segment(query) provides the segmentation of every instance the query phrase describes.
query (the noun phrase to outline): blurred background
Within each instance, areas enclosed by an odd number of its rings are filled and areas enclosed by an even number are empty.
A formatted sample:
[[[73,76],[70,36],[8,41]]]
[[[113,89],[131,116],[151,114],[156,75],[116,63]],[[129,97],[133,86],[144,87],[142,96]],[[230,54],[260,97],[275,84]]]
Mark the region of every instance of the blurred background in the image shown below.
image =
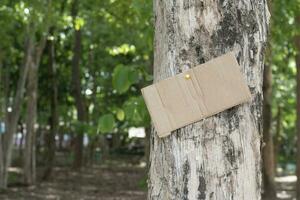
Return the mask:
[[[153,31],[152,0],[51,0],[0,0],[0,176],[0,199],[64,199],[145,200],[146,196],[147,165],[149,150],[150,118],[140,92],[141,88],[152,83],[153,43]],[[300,66],[300,4],[299,0],[289,1],[274,0],[269,4],[272,15],[269,42],[266,49],[264,84],[265,99],[264,106],[264,135],[267,140],[264,158],[270,155],[274,157],[273,162],[265,167],[264,173],[270,174],[275,185],[265,188],[276,191],[279,199],[292,199],[295,195],[296,148],[297,138],[296,122],[297,116],[296,110],[297,62]],[[274,169],[275,173],[267,173]]]

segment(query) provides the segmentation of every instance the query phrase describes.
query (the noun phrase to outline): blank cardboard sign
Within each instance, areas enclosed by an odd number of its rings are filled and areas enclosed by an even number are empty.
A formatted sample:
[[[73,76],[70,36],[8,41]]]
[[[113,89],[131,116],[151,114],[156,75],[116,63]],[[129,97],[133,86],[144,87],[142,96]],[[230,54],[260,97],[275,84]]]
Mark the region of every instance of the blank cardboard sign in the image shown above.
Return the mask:
[[[249,89],[240,71],[240,68],[233,54],[234,53],[228,53],[201,65],[195,67],[175,76],[166,79],[149,86],[142,89],[142,93],[144,98],[152,120],[159,137],[164,137],[168,135],[173,131],[192,123],[213,115],[250,100],[251,96]]]

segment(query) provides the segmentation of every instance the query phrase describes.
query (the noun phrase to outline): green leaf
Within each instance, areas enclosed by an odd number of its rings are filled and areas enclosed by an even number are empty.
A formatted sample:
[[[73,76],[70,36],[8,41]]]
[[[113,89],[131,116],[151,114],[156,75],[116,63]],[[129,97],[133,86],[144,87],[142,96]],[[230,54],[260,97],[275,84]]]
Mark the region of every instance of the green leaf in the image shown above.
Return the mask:
[[[130,87],[131,83],[129,79],[129,69],[122,65],[119,65],[114,69],[112,83],[115,90],[116,88],[117,92],[121,94],[127,92]]]
[[[128,76],[130,83],[133,84],[137,83],[139,79],[139,72],[136,70],[132,69],[131,71],[130,69],[130,72]]]
[[[125,118],[125,113],[122,109],[118,109],[116,114],[117,118],[119,121],[123,121]]]
[[[115,126],[115,120],[113,115],[111,114],[105,114],[107,115],[103,115],[99,120],[99,129],[101,133],[108,133],[112,132]]]
[[[142,97],[140,96],[138,97],[132,97],[127,101],[125,102],[123,107],[125,112],[126,118],[128,121],[132,123],[132,125],[140,126],[141,125],[147,125],[150,121],[150,117],[144,101]]]

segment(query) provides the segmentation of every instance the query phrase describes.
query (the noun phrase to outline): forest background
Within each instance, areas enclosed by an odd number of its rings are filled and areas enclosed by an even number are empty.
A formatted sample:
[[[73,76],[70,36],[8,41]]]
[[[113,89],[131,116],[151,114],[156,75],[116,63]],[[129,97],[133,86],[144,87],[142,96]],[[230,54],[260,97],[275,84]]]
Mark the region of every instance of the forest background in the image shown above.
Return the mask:
[[[150,118],[140,92],[141,88],[152,83],[153,47],[153,16],[151,0],[84,0],[29,0],[25,1],[9,0],[0,0],[0,144],[0,186],[3,190],[3,198],[17,199],[22,196],[26,199],[53,198],[74,195],[74,199],[79,197],[75,190],[84,191],[84,195],[98,197],[118,195],[132,199],[143,199],[145,194],[147,163],[149,151]],[[291,187],[294,187],[297,156],[297,97],[297,71],[300,67],[300,0],[288,1],[273,0],[269,5],[272,14],[268,46],[266,48],[264,86],[265,95],[264,110],[264,136],[270,135],[273,148],[264,155],[274,155],[276,176],[290,177]],[[278,196],[293,196],[295,192],[288,184],[282,185],[276,178]],[[119,181],[124,178],[131,179],[132,183]],[[73,190],[62,185],[73,185]],[[83,190],[82,183],[89,186]]]

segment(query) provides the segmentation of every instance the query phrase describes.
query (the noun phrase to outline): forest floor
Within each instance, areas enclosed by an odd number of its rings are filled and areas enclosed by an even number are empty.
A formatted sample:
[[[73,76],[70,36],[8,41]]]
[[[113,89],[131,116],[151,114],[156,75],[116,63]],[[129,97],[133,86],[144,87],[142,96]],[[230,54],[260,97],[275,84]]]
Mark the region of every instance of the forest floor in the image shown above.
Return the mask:
[[[120,166],[116,167],[108,166],[97,166],[85,168],[80,172],[73,171],[66,167],[55,167],[50,181],[42,182],[33,187],[26,187],[16,184],[12,184],[6,192],[0,193],[0,200],[146,200],[145,179],[145,169],[137,166]],[[293,200],[295,194],[294,187],[296,179],[295,176],[285,176],[283,177],[276,178],[279,199],[289,200]],[[15,183],[21,176],[15,168],[15,170]]]
[[[19,185],[11,185],[8,190],[8,191],[0,193],[0,199],[3,200],[146,200],[146,191],[142,186],[145,179],[145,169],[137,167],[90,167],[84,169],[80,172],[71,171],[69,168],[55,168],[52,179],[46,182],[39,183],[34,187],[23,187]]]

